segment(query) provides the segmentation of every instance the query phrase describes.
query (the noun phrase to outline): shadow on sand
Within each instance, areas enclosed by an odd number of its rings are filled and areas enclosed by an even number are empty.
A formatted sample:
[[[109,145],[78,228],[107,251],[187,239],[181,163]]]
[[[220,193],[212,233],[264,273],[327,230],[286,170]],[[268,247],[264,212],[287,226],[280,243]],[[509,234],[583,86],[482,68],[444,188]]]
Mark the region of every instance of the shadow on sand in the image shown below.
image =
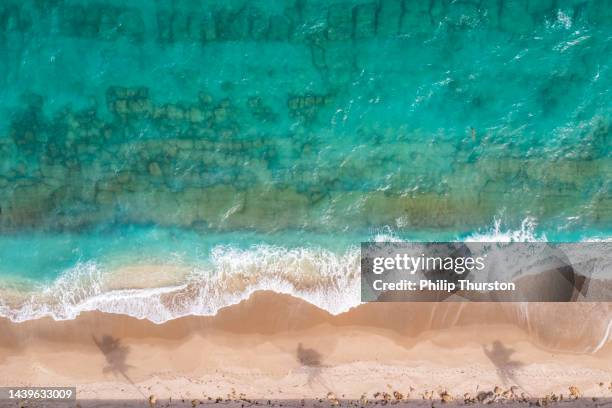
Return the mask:
[[[305,348],[302,343],[299,343],[296,350],[296,357],[301,366],[307,371],[308,375],[306,385],[312,387],[315,382],[318,383],[327,390],[331,389],[324,381],[321,375],[322,369],[325,367],[322,362],[322,355],[317,350],[309,348]]]
[[[514,374],[514,370],[515,370],[523,366],[524,364],[517,360],[512,360],[511,355],[516,352],[514,349],[504,346],[502,342],[497,340],[492,343],[490,348],[483,346],[484,353],[495,366],[500,379],[504,385],[516,385],[521,386]]]
[[[129,346],[121,344],[121,340],[105,334],[99,341],[95,336],[92,336],[94,342],[105,357],[107,364],[103,369],[103,373],[112,373],[116,376],[120,375],[126,379],[130,384],[136,388],[141,395],[145,396],[126,372],[133,367],[127,364],[127,357],[129,353]]]

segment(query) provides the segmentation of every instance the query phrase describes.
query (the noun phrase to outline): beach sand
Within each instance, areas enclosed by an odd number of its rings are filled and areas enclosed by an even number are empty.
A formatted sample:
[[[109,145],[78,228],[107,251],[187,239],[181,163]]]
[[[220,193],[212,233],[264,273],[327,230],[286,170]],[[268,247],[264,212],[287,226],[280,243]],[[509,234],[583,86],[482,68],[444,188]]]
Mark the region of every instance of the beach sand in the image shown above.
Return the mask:
[[[555,311],[557,319],[536,323],[533,319],[520,325],[514,317],[511,304],[476,303],[369,303],[335,316],[293,297],[269,292],[256,292],[248,300],[221,310],[216,316],[179,318],[160,325],[126,316],[91,312],[69,321],[38,320],[19,323],[0,321],[0,386],[76,386],[81,407],[111,401],[111,406],[133,403],[148,407],[149,396],[155,395],[156,405],[163,406],[172,398],[173,404],[221,403],[244,407],[256,399],[273,404],[319,406],[350,404],[360,406],[365,398],[385,404],[385,393],[391,401],[400,393],[403,399],[431,406],[445,399],[464,404],[464,394],[469,393],[469,399],[490,391],[489,400],[527,399],[533,403],[553,394],[569,399],[572,385],[579,391],[581,404],[608,404],[612,395],[612,344],[608,341],[593,349],[594,340],[585,340],[584,326],[571,320],[579,319],[581,307],[610,308],[609,304],[550,304],[538,306],[544,311]],[[500,394],[512,388],[513,397],[494,396],[496,386]]]

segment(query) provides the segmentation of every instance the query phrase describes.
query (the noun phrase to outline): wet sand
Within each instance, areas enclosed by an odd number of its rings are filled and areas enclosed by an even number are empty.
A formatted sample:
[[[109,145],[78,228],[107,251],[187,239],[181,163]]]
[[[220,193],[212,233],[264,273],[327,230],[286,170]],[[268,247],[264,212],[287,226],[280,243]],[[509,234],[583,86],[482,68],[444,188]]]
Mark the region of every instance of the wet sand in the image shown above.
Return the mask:
[[[393,399],[394,392],[401,393],[402,400],[441,401],[445,394],[462,403],[467,392],[474,398],[480,393],[513,391],[513,398],[499,396],[498,400],[524,399],[533,402],[550,395],[570,397],[570,387],[576,386],[583,404],[606,401],[612,397],[612,345],[609,340],[600,345],[592,335],[603,329],[592,322],[585,325],[585,313],[595,310],[609,314],[610,304],[534,304],[527,320],[517,318],[517,306],[509,304],[426,304],[391,303],[364,304],[336,317],[294,297],[259,291],[242,303],[225,308],[214,317],[185,317],[159,325],[125,316],[87,312],[74,320],[58,322],[48,319],[17,323],[0,320],[0,386],[77,386],[79,401],[133,401],[145,404],[152,394],[160,403],[185,400],[190,407],[192,400],[249,406],[243,399],[269,400],[311,404],[337,405],[326,398],[330,392],[339,400],[353,399],[356,405],[362,397],[383,403],[386,393]]]

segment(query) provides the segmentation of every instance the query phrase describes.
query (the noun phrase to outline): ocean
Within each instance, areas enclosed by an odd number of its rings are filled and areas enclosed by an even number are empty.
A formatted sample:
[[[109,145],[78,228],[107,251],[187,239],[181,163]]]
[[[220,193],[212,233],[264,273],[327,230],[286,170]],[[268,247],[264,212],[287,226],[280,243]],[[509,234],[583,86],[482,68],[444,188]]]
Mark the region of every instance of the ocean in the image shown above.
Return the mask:
[[[61,321],[92,310],[124,314],[160,323],[186,315],[212,315],[262,289],[291,294],[337,315],[359,304],[359,244],[363,241],[569,241],[608,240],[612,231],[612,166],[610,128],[612,105],[612,9],[606,1],[556,0],[397,0],[137,1],[5,0],[0,9],[0,315],[17,322],[48,316]]]

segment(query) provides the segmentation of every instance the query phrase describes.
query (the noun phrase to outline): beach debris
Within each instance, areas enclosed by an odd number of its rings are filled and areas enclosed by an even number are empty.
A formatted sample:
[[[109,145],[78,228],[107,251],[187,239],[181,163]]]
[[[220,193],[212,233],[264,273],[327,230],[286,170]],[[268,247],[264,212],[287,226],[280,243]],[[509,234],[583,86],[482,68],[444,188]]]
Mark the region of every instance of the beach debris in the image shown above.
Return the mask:
[[[439,394],[440,396],[441,401],[444,403],[448,403],[453,401],[455,399],[445,390]]]
[[[495,386],[493,391],[496,396],[501,396],[502,394],[502,390],[499,386]]]
[[[570,397],[570,399],[577,399],[581,397],[582,395],[582,394],[578,387],[574,385],[572,385],[567,389],[569,389]]]
[[[394,396],[397,401],[398,399],[398,401],[403,399],[404,397],[404,395],[398,391],[394,391],[393,393],[393,397]]]
[[[464,403],[467,404],[472,404],[476,402],[476,399],[469,393],[465,393],[463,397],[464,397]]]
[[[360,399],[360,403],[363,405],[367,405],[368,403],[367,395],[365,393],[361,395]]]
[[[542,398],[538,399],[538,401],[536,401],[536,406],[539,400],[540,405],[538,406],[545,406],[549,404],[550,403],[559,401],[559,397],[556,394],[552,393],[547,395]]]
[[[422,399],[425,400],[432,400],[434,395],[434,392],[432,391],[425,391],[422,395]]]
[[[201,403],[200,402],[198,399],[193,399],[191,402],[192,407],[194,407],[194,408]]]
[[[373,394],[373,397],[376,399],[381,398],[380,404],[385,405],[391,401],[392,399],[392,395],[386,392],[377,392]]]
[[[491,403],[495,401],[495,395],[492,391],[484,392],[486,391],[482,391],[478,393],[476,398],[480,403],[487,404]]]
[[[329,402],[330,402],[332,406],[338,406],[340,403],[338,399],[334,393],[330,391],[327,395],[326,397]]]
[[[547,395],[543,398],[539,398],[536,402],[536,406],[547,406],[553,402],[557,402],[561,400],[559,396],[558,396],[554,393],[552,393]]]
[[[151,407],[155,406],[155,405],[157,401],[157,397],[156,399],[155,395],[150,395],[148,399],[149,403],[149,404]]]

